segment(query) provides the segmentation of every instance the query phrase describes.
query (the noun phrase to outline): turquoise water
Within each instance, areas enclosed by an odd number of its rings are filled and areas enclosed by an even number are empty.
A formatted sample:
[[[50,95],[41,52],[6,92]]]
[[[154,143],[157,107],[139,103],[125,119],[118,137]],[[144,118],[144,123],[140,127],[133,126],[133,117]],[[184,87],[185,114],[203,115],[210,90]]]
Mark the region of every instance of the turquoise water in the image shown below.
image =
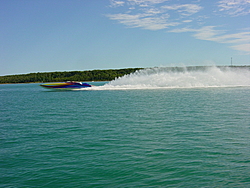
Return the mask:
[[[101,85],[91,90],[54,92],[43,89],[37,84],[12,84],[0,85],[0,98],[1,112],[0,131],[1,135],[0,162],[0,187],[158,187],[250,187],[250,86],[211,87],[169,88],[151,88],[137,82],[130,90],[127,85],[96,83],[92,84]],[[197,74],[195,78],[200,78]]]

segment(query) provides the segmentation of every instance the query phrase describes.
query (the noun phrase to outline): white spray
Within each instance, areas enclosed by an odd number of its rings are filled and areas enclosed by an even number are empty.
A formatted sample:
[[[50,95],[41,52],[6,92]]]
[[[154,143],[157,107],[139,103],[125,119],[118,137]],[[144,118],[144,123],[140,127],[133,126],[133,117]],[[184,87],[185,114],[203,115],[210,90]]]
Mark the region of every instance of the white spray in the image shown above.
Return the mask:
[[[229,87],[246,86],[250,86],[250,71],[249,67],[238,68],[232,67],[183,67],[171,68],[162,67],[158,68],[154,68],[144,69],[131,74],[120,77],[99,88],[100,89],[146,89],[169,88],[187,88],[210,87]]]

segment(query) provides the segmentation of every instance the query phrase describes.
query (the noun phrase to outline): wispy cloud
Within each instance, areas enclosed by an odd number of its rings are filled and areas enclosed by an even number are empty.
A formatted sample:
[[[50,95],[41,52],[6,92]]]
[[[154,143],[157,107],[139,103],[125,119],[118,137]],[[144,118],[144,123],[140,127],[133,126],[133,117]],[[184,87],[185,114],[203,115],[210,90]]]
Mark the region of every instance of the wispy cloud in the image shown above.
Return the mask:
[[[127,1],[132,4],[143,5],[141,6],[156,4],[162,3],[170,0],[129,0]]]
[[[243,51],[241,52],[246,52],[246,54],[250,54],[250,44],[249,43],[247,44],[241,44],[232,46],[230,47],[236,50]]]
[[[167,20],[169,16],[166,14],[159,17],[155,17],[150,15],[151,14],[137,14],[133,15],[129,14],[114,14],[112,15],[107,15],[110,19],[114,20],[118,20],[121,23],[129,27],[136,28],[134,27],[139,27],[144,29],[153,30],[158,30],[167,28],[170,26],[175,26],[179,24],[178,22],[168,22]]]
[[[193,21],[194,20],[184,20],[181,22],[188,23],[189,23]]]
[[[168,10],[175,10],[180,13],[180,14],[185,16],[189,16],[198,12],[202,9],[202,7],[198,5],[194,4],[185,4],[177,5],[179,4],[176,4],[172,5],[162,6],[161,8]]]
[[[111,0],[110,3],[111,8],[112,7],[116,7],[123,6],[125,2],[124,1],[116,0]]]
[[[216,27],[214,26],[205,26],[199,29],[186,28],[174,29],[168,32],[182,33],[183,32],[191,32],[195,33],[193,35],[196,39],[212,41],[220,43],[227,43],[232,45],[230,47],[235,50],[246,52],[248,53],[246,54],[250,54],[250,32],[242,32],[231,34],[226,34],[226,31],[222,30],[216,30]]]
[[[185,23],[192,22],[192,20],[186,18],[200,11],[202,8],[201,6],[194,4],[182,4],[166,5],[162,3],[166,2],[170,0],[128,0],[124,1],[112,0],[111,2],[111,6],[116,7],[120,6],[124,6],[128,9],[122,13],[116,14],[111,14],[105,15],[112,20],[115,20],[122,24],[126,25],[126,26],[135,28],[135,27],[152,30],[157,30],[164,29],[175,26]],[[176,18],[176,12],[180,16]],[[171,15],[174,14],[175,16]]]
[[[106,15],[109,19],[114,20],[131,28],[140,28],[150,30],[160,30],[164,29],[168,32],[182,33],[185,32],[191,32],[193,37],[200,40],[206,40],[221,43],[228,43],[232,49],[250,53],[249,42],[250,44],[250,35],[249,28],[245,28],[245,32],[239,32],[235,31],[233,35],[226,29],[217,29],[220,27],[215,25],[214,26],[208,25],[204,21],[214,14],[215,9],[217,8],[217,17],[228,15],[235,17],[250,14],[250,0],[219,0],[216,2],[212,3],[214,10],[208,10],[203,11],[206,7],[200,6],[201,0],[188,1],[190,3],[178,4],[175,3],[181,1],[165,0],[110,0],[112,7],[120,8],[121,12],[119,13],[110,14]]]
[[[237,16],[250,14],[250,0],[222,0],[218,2],[219,11],[223,11],[232,16]]]
[[[145,7],[150,6],[156,4],[164,3],[165,2],[170,0],[110,0],[110,2],[111,6],[115,7],[120,6],[122,6],[126,4],[126,5],[131,6],[136,6]]]

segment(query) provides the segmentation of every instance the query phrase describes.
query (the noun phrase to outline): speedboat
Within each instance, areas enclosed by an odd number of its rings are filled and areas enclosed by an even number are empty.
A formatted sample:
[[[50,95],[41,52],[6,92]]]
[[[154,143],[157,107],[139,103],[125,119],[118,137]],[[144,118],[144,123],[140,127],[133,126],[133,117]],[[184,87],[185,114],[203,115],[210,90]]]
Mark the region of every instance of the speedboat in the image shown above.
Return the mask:
[[[51,83],[43,84],[39,85],[41,86],[48,89],[67,89],[65,90],[79,89],[91,87],[93,86],[87,83],[78,82],[72,81],[66,81],[68,82],[58,83]]]

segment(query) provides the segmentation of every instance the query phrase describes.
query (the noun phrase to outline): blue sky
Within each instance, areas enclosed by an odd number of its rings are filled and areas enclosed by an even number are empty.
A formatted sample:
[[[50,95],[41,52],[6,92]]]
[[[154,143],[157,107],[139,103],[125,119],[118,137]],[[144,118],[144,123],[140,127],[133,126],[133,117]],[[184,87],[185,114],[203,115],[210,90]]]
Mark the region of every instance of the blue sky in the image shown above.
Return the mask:
[[[66,71],[77,70],[110,69],[136,67],[177,66],[208,65],[230,65],[232,56],[234,65],[250,65],[250,0],[0,0],[1,11],[0,34],[0,75],[18,74],[34,72]]]

